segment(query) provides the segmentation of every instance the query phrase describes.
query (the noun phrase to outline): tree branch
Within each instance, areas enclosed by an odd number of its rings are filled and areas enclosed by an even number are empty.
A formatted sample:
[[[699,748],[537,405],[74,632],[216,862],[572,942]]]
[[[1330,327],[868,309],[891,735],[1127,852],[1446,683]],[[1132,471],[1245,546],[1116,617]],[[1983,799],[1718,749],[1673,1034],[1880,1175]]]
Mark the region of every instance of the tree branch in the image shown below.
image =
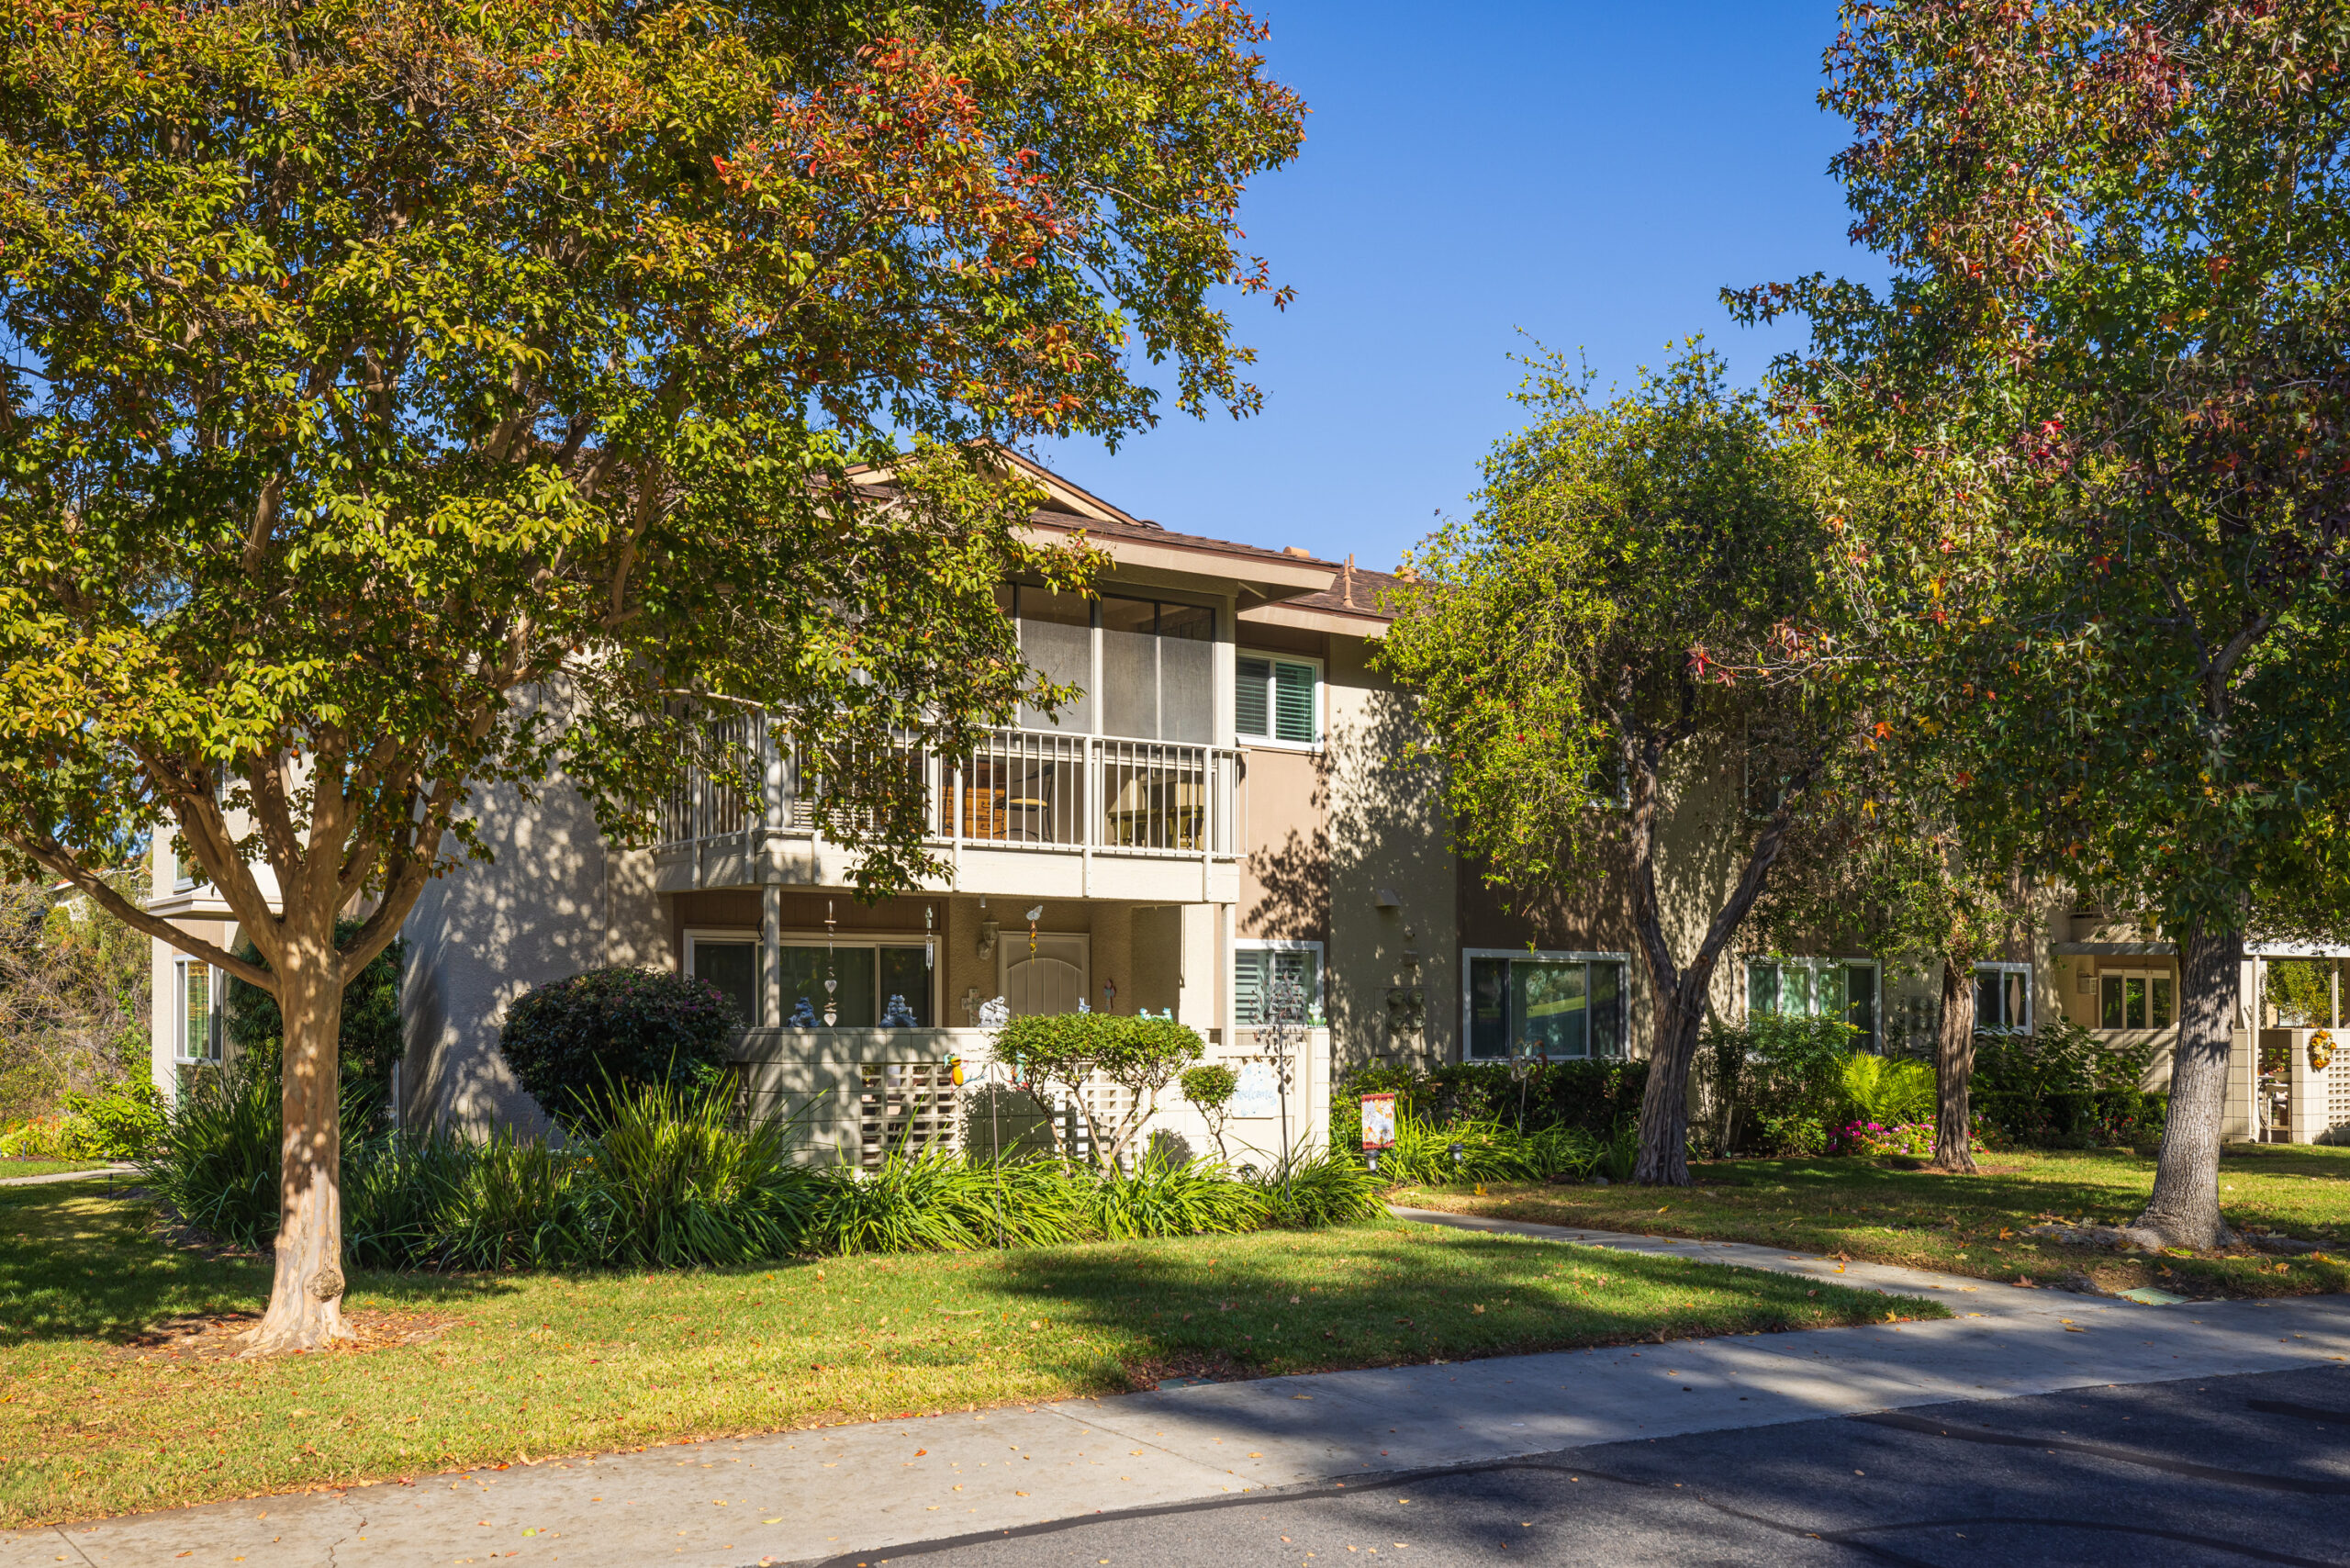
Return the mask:
[[[129,901],[97,874],[84,868],[60,846],[34,841],[11,834],[6,840],[39,864],[65,879],[124,924],[159,939],[275,994],[275,980],[267,969],[241,958],[216,945],[184,931]]]

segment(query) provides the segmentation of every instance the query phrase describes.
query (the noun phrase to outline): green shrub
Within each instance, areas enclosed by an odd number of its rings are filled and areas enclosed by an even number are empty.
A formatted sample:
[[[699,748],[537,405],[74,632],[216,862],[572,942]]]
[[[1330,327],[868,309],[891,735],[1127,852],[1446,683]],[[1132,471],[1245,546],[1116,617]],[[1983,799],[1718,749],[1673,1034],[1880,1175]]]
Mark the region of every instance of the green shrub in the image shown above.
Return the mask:
[[[1205,1234],[1237,1234],[1256,1228],[1263,1220],[1263,1207],[1259,1189],[1223,1171],[1205,1159],[1177,1165],[1152,1156],[1143,1159],[1133,1172],[1093,1173],[1087,1197],[1087,1220],[1091,1233],[1108,1239],[1120,1240]]]
[[[1500,1124],[1531,1135],[1555,1126],[1574,1129],[1603,1140],[1627,1117],[1636,1117],[1646,1084],[1646,1061],[1597,1060],[1533,1061],[1515,1065],[1507,1062],[1448,1063],[1426,1072],[1393,1067],[1365,1068],[1344,1077],[1333,1092],[1329,1126],[1330,1147],[1342,1150],[1360,1148],[1360,1095],[1389,1091],[1398,1094],[1398,1112],[1439,1126],[1461,1122]]]
[[[465,1155],[431,1175],[456,1179],[436,1193],[440,1205],[423,1245],[411,1255],[412,1263],[443,1269],[485,1270],[587,1264],[599,1260],[600,1246],[586,1207],[588,1161],[577,1154],[500,1129],[485,1143],[464,1145]]]
[[[1919,1061],[1854,1050],[1845,1058],[1841,1071],[1841,1086],[1851,1114],[1860,1121],[1887,1127],[1931,1120],[1937,1108],[1935,1070]]]
[[[258,1249],[274,1240],[277,1229],[281,1149],[280,1085],[266,1062],[248,1058],[193,1071],[164,1116],[162,1133],[139,1164],[142,1184],[187,1224],[225,1243]]]
[[[1582,1128],[1556,1125],[1530,1136],[1527,1141],[1536,1169],[1542,1178],[1561,1177],[1573,1180],[1585,1180],[1601,1170],[1609,1147],[1605,1140]]]
[[[1224,1138],[1224,1130],[1230,1117],[1230,1104],[1238,1088],[1238,1077],[1232,1068],[1220,1064],[1209,1064],[1190,1069],[1182,1073],[1179,1083],[1183,1096],[1198,1109],[1206,1122],[1221,1159],[1229,1159]]]
[[[1701,1040],[1698,1067],[1708,1114],[1692,1126],[1702,1147],[1716,1154],[1737,1152],[1794,1156],[1815,1154],[1826,1149],[1830,1131],[1845,1111],[1844,1072],[1855,1033],[1849,1025],[1834,1018],[1759,1014],[1736,1026],[1710,1020]]]
[[[1628,1119],[1615,1129],[1602,1152],[1598,1173],[1606,1175],[1610,1182],[1619,1183],[1631,1181],[1636,1173],[1639,1150],[1638,1123]]]
[[[54,1117],[40,1117],[23,1121],[0,1134],[0,1158],[42,1159],[68,1159],[62,1124]]]
[[[2067,1020],[2046,1024],[2036,1036],[1979,1036],[1969,1103],[1978,1118],[2008,1142],[2028,1146],[2084,1148],[2144,1144],[2158,1139],[2166,1118],[2167,1097],[2139,1089],[2154,1047],[2151,1043],[2106,1041]]]
[[[531,991],[512,1003],[500,1034],[500,1052],[523,1087],[557,1123],[575,1134],[592,1134],[601,1126],[613,1098],[643,1084],[696,1086],[710,1082],[730,1059],[733,1037],[742,1025],[725,994],[710,982],[666,970],[608,969],[586,972]]]
[[[163,1129],[165,1100],[150,1080],[133,1078],[114,1081],[95,1092],[65,1091],[58,1100],[59,1115],[26,1121],[0,1135],[0,1157],[53,1159],[136,1159],[152,1148]]]
[[[1067,1158],[1069,1151],[1058,1142],[1059,1122],[1048,1096],[1056,1092],[1072,1103],[1086,1124],[1095,1167],[1105,1173],[1120,1169],[1126,1147],[1149,1118],[1158,1094],[1204,1053],[1204,1044],[1194,1030],[1171,1019],[1087,1013],[1024,1015],[1013,1018],[999,1029],[994,1047],[1018,1084],[1035,1097],[1054,1128],[1058,1151]],[[1096,1074],[1128,1090],[1127,1109],[1115,1123],[1098,1122],[1080,1087]]]

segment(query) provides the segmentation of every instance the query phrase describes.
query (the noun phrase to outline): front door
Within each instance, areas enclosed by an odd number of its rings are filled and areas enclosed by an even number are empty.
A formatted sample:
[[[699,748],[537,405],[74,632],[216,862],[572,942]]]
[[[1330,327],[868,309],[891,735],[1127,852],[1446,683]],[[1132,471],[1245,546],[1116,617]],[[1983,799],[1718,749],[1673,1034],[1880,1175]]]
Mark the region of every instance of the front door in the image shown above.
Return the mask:
[[[1033,956],[1026,932],[1006,932],[999,940],[1001,992],[1013,1015],[1074,1013],[1088,994],[1088,937],[1081,935],[1037,934]]]

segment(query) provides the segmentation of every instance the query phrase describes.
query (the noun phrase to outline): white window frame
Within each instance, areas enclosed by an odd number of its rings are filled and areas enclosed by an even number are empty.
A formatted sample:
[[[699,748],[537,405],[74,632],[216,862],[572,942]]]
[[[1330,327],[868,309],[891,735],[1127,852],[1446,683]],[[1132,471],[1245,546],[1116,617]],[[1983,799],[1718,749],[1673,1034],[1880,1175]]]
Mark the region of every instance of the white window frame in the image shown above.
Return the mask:
[[[1505,958],[1561,963],[1615,962],[1624,967],[1619,1000],[1623,1016],[1619,1055],[1604,1057],[1590,1049],[1583,1058],[1559,1059],[1597,1061],[1631,1060],[1632,964],[1629,952],[1543,950],[1522,947],[1464,947],[1460,950],[1460,1026],[1457,1058],[1464,1063],[1505,1062],[1515,1059],[1514,1052],[1496,1057],[1473,1057],[1469,1054],[1473,999],[1472,961],[1480,958]]]
[[[1235,938],[1231,946],[1235,958],[1243,951],[1311,951],[1315,957],[1314,994],[1308,998],[1308,1014],[1304,1027],[1326,1027],[1329,979],[1326,944],[1317,940]],[[1237,1028],[1258,1028],[1265,1026],[1235,1021]],[[1236,961],[1233,980],[1236,994],[1236,1018],[1237,980]]]
[[[1863,1048],[1874,1052],[1884,1050],[1886,1036],[1883,961],[1863,956],[1823,957],[1748,954],[1740,970],[1741,1012],[1752,1016],[1751,981],[1747,977],[1752,964],[1772,963],[1783,971],[1790,968],[1801,968],[1809,972],[1811,992],[1816,1005],[1818,982],[1820,971],[1867,968],[1872,973],[1872,1014],[1874,1031]]]
[[[2029,962],[1983,961],[1974,965],[1974,973],[2020,974],[2023,978],[2022,993],[2026,1016],[2023,1025],[2005,1024],[1986,1027],[1978,1015],[1975,1023],[1975,1032],[2005,1036],[2030,1036],[2036,1033],[2037,1003],[2032,979],[2032,967]]]
[[[944,932],[881,932],[861,931],[851,934],[829,935],[821,930],[786,930],[778,936],[778,952],[786,947],[921,947],[927,942],[933,946],[933,960],[928,969],[932,1028],[940,1027],[946,952]],[[887,1000],[878,993],[874,999],[877,1023],[869,1027],[879,1029],[878,1018]],[[1000,956],[1013,937],[1010,934],[998,939]],[[788,1013],[772,1026],[789,1028]],[[878,956],[875,964],[877,991],[879,972]],[[777,990],[780,992],[780,974],[777,975]]]
[[[767,979],[766,951],[757,927],[689,926],[683,931],[684,949],[682,973],[689,978],[695,974],[695,946],[701,941],[732,945],[749,943],[754,952],[753,1007],[755,1014],[764,1015],[767,1006]],[[745,1027],[754,1029],[767,1026],[759,1015],[745,1021]]]
[[[2181,975],[2177,969],[2100,965],[2094,977],[2092,1027],[2101,1033],[2152,1033],[2178,1027],[2182,996]],[[2148,1024],[2134,1028],[2126,1023],[2126,1001],[2123,1025],[2109,1027],[2103,1023],[2103,986],[2109,978],[2125,980],[2135,979],[2147,981]],[[2172,987],[2170,1022],[2160,1026],[2151,1024],[2153,994],[2152,982],[2165,980]]]
[[[223,1059],[225,1034],[224,1006],[225,971],[197,958],[180,956],[173,958],[173,1058],[176,1063],[191,1065],[217,1063]],[[209,1024],[208,1028],[209,1055],[197,1056],[188,1054],[187,971],[197,967],[208,971]]]
[[[1259,648],[1235,646],[1234,678],[1231,699],[1236,745],[1306,753],[1322,751],[1327,733],[1326,661],[1319,656]],[[1314,673],[1313,692],[1315,740],[1307,742],[1281,739],[1271,734],[1257,734],[1237,730],[1237,690],[1240,662],[1248,658],[1310,667]],[[1274,694],[1276,688],[1269,688],[1267,712],[1269,732],[1278,724]]]

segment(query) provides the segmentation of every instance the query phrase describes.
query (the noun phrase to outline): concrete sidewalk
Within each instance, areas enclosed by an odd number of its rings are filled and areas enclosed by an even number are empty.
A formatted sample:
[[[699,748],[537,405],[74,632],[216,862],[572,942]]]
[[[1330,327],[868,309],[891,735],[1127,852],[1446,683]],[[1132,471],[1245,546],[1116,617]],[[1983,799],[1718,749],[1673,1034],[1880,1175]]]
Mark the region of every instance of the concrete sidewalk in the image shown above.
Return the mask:
[[[127,1174],[135,1170],[136,1167],[127,1163],[118,1163],[82,1170],[55,1172],[39,1175],[0,1178],[0,1187],[28,1186]]]
[[[805,1561],[1105,1511],[1652,1437],[1730,1429],[1958,1400],[2342,1363],[2350,1360],[2350,1297],[2154,1306],[1898,1271],[1765,1252],[1768,1266],[1941,1297],[1964,1315],[1953,1320],[1704,1340],[1264,1380],[699,1444],[192,1508],[0,1538],[0,1568],[247,1562],[253,1568],[388,1568],[416,1564],[733,1565]],[[1740,1262],[1758,1260],[1721,1245],[1625,1237],[1618,1243]],[[1530,1228],[1442,1216],[1483,1230]],[[1543,1226],[1526,1244],[1554,1244]]]

